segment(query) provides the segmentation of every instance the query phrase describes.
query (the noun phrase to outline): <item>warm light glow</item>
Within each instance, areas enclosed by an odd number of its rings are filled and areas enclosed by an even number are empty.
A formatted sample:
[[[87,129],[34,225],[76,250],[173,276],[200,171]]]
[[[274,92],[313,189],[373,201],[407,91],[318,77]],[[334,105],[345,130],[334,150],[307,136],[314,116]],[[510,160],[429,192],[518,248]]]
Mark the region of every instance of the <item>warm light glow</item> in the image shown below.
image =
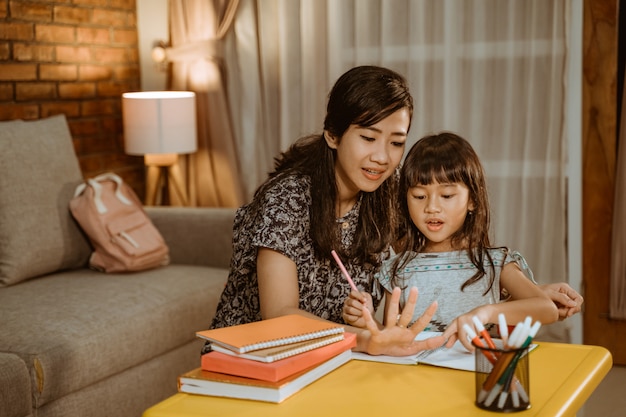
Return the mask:
[[[122,107],[125,141],[125,152],[132,155],[159,154],[170,154],[191,153],[197,150],[196,104],[195,99],[195,93],[183,91],[153,91],[125,93],[122,96]]]
[[[196,91],[218,91],[221,87],[222,84],[217,65],[211,61],[199,60],[189,64],[189,81]]]

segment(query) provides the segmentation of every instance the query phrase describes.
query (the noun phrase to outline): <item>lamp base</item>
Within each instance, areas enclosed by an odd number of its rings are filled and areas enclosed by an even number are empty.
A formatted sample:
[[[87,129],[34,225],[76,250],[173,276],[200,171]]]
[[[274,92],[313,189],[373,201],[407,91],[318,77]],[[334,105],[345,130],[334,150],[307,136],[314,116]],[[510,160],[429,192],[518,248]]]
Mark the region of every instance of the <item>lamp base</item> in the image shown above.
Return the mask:
[[[146,189],[146,205],[170,205],[169,191],[171,183],[173,189],[184,207],[188,205],[188,198],[183,184],[182,177],[177,164],[178,154],[146,154],[144,157],[144,162],[147,168]]]
[[[146,166],[154,166],[167,167],[172,166],[177,163],[178,158],[178,154],[174,153],[168,154],[148,154],[144,155],[144,162]]]

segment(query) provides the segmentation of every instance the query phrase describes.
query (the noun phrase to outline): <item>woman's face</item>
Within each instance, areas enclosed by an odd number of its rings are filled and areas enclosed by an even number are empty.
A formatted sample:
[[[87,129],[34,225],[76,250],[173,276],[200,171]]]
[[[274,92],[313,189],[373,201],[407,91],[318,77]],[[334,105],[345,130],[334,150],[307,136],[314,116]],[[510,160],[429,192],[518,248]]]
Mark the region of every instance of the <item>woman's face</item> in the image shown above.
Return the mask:
[[[354,198],[360,191],[367,192],[373,192],[387,179],[391,176],[401,161],[404,152],[410,121],[410,115],[408,109],[401,109],[371,126],[364,127],[351,124],[340,139],[333,137],[326,130],[325,137],[329,147],[337,150],[337,157],[335,167],[339,197],[344,200]]]

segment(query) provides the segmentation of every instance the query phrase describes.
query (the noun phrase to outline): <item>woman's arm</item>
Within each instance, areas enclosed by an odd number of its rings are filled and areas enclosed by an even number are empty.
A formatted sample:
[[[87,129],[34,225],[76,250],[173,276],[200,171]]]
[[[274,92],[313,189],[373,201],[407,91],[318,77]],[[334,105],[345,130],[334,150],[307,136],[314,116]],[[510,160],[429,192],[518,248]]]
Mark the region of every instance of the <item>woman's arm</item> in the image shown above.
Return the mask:
[[[277,251],[271,249],[259,247],[257,254],[257,275],[259,294],[260,311],[263,319],[273,318],[290,314],[299,314],[315,318],[321,319],[308,312],[299,309],[299,289],[297,268],[295,263],[291,259]]]
[[[295,263],[290,258],[275,250],[259,247],[257,255],[257,275],[259,294],[260,311],[263,319],[267,319],[290,314],[299,314],[320,320],[324,319],[299,308],[299,289],[297,268]],[[365,324],[361,328],[346,326],[346,330],[356,333],[362,333],[365,329]],[[371,297],[368,295],[371,303]]]
[[[391,296],[391,306],[387,309],[386,326],[380,329],[368,309],[363,309],[363,316],[365,323],[365,328],[358,328],[350,326],[345,326],[346,331],[357,333],[357,345],[353,350],[361,351],[376,355],[383,354],[398,356],[414,354],[422,350],[435,348],[442,345],[445,340],[441,337],[432,338],[424,341],[415,341],[415,336],[424,329],[429,322],[437,307],[434,303],[410,328],[405,326],[411,321],[417,298],[417,289],[413,292],[401,314],[399,309],[400,289],[395,289]],[[267,248],[259,248],[257,256],[257,271],[261,316],[265,319],[291,314],[299,314],[322,320],[324,320],[299,308],[299,290],[296,265],[292,260],[278,252]]]

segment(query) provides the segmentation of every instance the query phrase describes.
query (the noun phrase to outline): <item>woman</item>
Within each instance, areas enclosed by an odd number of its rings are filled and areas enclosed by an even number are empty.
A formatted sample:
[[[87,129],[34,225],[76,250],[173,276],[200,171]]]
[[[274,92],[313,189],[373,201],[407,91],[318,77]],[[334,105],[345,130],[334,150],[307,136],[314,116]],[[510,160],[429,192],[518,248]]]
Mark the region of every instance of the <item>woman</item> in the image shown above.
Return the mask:
[[[354,281],[361,290],[371,294],[374,309],[380,302],[383,293],[373,279],[373,273],[386,255],[397,226],[396,212],[397,170],[402,158],[413,112],[413,102],[404,77],[388,69],[372,66],[360,66],[349,70],[339,78],[330,93],[323,133],[301,138],[277,159],[275,170],[257,191],[252,202],[238,210],[234,225],[233,252],[229,277],[211,327],[223,327],[295,313],[341,323],[343,302],[350,292],[350,287],[332,258],[331,250],[338,252]],[[387,327],[379,329],[373,324],[364,329],[345,328],[357,334],[357,350],[375,354],[406,355],[441,345],[444,339],[438,338],[417,342],[413,339],[428,323],[436,308],[435,303],[409,328],[396,326],[400,290],[392,293],[392,308],[387,311]],[[410,321],[417,296],[414,292],[402,312],[403,323]]]

